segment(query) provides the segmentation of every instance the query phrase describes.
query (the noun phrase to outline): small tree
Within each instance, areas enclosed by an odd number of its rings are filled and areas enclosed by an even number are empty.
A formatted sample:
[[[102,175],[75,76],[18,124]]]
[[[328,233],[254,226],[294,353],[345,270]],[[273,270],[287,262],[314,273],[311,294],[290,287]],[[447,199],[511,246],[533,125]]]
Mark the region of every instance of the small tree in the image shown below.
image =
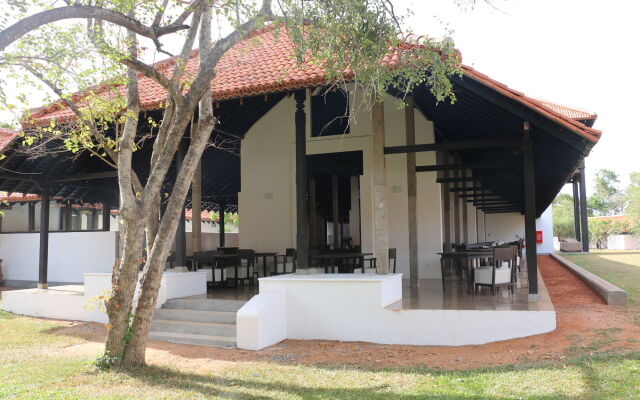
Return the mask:
[[[554,200],[552,204],[553,209],[553,231],[554,235],[561,239],[567,238],[576,237],[573,207],[573,199],[570,195],[560,193]]]
[[[0,66],[6,77],[28,85],[43,85],[59,98],[60,105],[71,109],[75,115],[71,121],[51,121],[47,124],[27,118],[33,133],[22,140],[36,149],[48,150],[42,143],[56,141],[63,143],[62,151],[89,152],[117,170],[120,201],[121,255],[113,270],[112,289],[106,308],[110,323],[105,350],[126,366],[144,365],[146,342],[162,274],[192,177],[217,120],[213,114],[211,88],[217,63],[229,49],[267,22],[274,23],[273,35],[287,34],[293,42],[297,68],[322,65],[328,83],[353,82],[366,98],[382,99],[386,92],[409,93],[417,85],[428,85],[437,101],[453,100],[449,75],[459,73],[459,59],[450,40],[438,41],[423,37],[419,45],[404,44],[403,17],[396,13],[391,0],[278,0],[275,11],[271,0],[263,0],[258,8],[251,0],[192,0],[187,2],[163,0],[55,0],[48,2],[37,0],[12,0],[0,24],[5,29],[0,32]],[[139,74],[151,79],[166,90],[162,119],[146,122],[153,131],[152,143],[140,141],[139,129],[146,126],[140,121]],[[186,131],[190,132],[188,149],[169,196],[166,211],[159,217],[161,192],[168,170]],[[145,46],[156,53],[166,53],[161,42],[168,35],[178,36],[182,46],[171,68],[157,68],[145,62]],[[133,153],[140,146],[152,146],[148,177],[141,179],[132,168]],[[200,62],[197,71],[191,75],[184,69],[197,41]],[[139,269],[142,264],[141,291],[135,310],[132,305]],[[220,32],[230,25],[229,33],[212,42],[212,32]],[[382,60],[390,54],[402,56],[391,66]],[[145,234],[148,258],[141,258]],[[0,98],[9,107],[5,93],[0,92]],[[126,96],[118,90],[126,84]],[[80,95],[71,94],[78,89],[85,89]],[[98,88],[86,89],[98,83]]]
[[[629,223],[631,224],[631,231],[634,233],[640,233],[640,172],[633,172],[630,176],[630,183],[626,191],[626,200],[627,204],[626,213],[629,219]]]
[[[593,195],[588,198],[588,206],[590,214],[594,216],[606,216],[622,214],[625,208],[625,197],[623,192],[618,187],[620,182],[617,173],[611,170],[605,169],[601,169],[597,173],[594,179],[595,187]]]

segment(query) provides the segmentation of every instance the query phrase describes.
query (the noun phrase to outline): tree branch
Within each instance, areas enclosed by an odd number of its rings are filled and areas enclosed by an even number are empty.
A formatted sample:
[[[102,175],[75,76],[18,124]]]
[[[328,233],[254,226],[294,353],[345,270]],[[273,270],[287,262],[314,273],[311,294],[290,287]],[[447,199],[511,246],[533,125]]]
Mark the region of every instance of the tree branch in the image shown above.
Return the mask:
[[[188,25],[174,23],[161,27],[150,27],[146,26],[139,21],[133,18],[118,12],[99,7],[84,5],[74,5],[71,6],[55,8],[38,13],[28,17],[16,23],[0,32],[0,51],[4,51],[5,48],[18,39],[41,26],[54,22],[69,19],[79,19],[91,18],[103,20],[126,28],[142,36],[155,40],[164,35],[190,28]]]

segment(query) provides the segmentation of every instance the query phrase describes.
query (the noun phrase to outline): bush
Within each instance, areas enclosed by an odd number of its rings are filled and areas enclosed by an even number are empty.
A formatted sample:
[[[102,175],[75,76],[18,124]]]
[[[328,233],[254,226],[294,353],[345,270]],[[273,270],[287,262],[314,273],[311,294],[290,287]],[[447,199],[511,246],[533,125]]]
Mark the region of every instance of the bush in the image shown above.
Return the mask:
[[[100,371],[107,371],[111,369],[115,365],[119,362],[119,357],[113,356],[108,352],[110,351],[106,351],[100,355],[94,360],[92,364]]]

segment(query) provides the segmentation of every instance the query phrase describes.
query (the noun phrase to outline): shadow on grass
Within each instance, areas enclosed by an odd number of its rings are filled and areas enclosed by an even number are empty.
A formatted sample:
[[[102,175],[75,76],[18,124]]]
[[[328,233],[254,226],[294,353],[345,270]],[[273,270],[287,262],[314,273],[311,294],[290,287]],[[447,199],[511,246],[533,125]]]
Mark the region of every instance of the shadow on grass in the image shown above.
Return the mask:
[[[580,368],[587,391],[574,396],[567,396],[562,393],[544,394],[527,393],[525,398],[540,399],[578,399],[591,398],[596,399],[607,398],[609,389],[606,384],[607,380],[597,363],[612,362],[618,364],[628,360],[640,360],[640,353],[631,353],[624,355],[615,355],[584,357],[561,363],[554,363],[479,369],[463,371],[446,371],[427,368],[401,368],[395,369],[354,367],[351,371],[404,373],[415,375],[422,375],[431,379],[447,381],[446,385],[430,390],[423,387],[420,393],[404,394],[391,392],[389,384],[380,384],[364,388],[342,387],[313,387],[312,384],[282,382],[271,378],[261,377],[258,368],[255,375],[256,379],[216,377],[174,370],[166,367],[148,367],[132,370],[123,370],[119,371],[146,385],[153,386],[159,385],[171,389],[180,389],[196,392],[206,396],[217,396],[249,399],[253,400],[278,398],[278,393],[288,393],[300,398],[313,400],[328,399],[353,399],[357,398],[394,400],[411,399],[510,399],[523,398],[523,393],[493,395],[486,392],[493,390],[493,384],[498,377],[490,375],[516,371],[524,372],[536,370],[557,371],[560,375],[567,364]],[[323,369],[333,372],[346,371],[344,366],[325,366],[307,367]],[[479,392],[461,394],[451,393],[451,386],[463,392]],[[635,372],[628,370],[626,379],[631,380]],[[267,392],[264,394],[254,394],[254,392]],[[619,381],[625,377],[615,377]],[[467,386],[463,384],[468,379]],[[627,389],[633,390],[631,386]]]

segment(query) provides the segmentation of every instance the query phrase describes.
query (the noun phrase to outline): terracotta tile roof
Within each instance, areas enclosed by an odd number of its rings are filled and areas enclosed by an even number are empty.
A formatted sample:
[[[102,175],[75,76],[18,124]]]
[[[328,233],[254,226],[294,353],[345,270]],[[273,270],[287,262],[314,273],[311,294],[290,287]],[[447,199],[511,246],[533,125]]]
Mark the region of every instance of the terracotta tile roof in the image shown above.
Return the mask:
[[[301,67],[297,66],[293,54],[293,43],[283,31],[275,38],[271,27],[267,27],[253,33],[246,39],[235,46],[222,57],[216,67],[217,75],[212,84],[212,95],[215,100],[223,100],[285,91],[321,85],[325,82],[324,70],[319,66],[308,64]],[[577,121],[575,117],[580,111],[529,97],[477,71],[469,66],[461,65],[465,76],[475,80],[517,101],[594,142],[598,141],[601,131],[591,128]],[[164,89],[151,79],[141,76],[139,81],[141,109],[149,109],[160,108],[166,97]],[[37,125],[47,123],[52,119],[62,122],[75,118],[73,112],[58,102],[48,106],[33,110],[31,115]],[[197,71],[199,59],[197,51],[191,54],[186,66],[186,78],[194,76]],[[175,64],[175,57],[155,64],[156,68],[169,75]],[[393,51],[382,61],[391,65],[396,64],[399,58],[399,51]],[[113,87],[102,86],[95,89],[96,93],[107,96],[112,94]],[[409,37],[407,41],[409,46],[419,44],[419,37]],[[81,96],[77,95],[74,99],[81,103]],[[115,88],[124,95],[124,88]],[[345,71],[345,75],[349,76],[349,71]]]
[[[589,217],[589,219],[601,221],[622,222],[624,223],[629,222],[629,216],[625,215],[615,215],[611,216],[599,216]]]
[[[10,202],[8,203],[16,202],[37,201],[41,200],[39,196],[35,194],[30,194],[20,193],[14,192],[16,193],[0,193],[0,202]]]
[[[570,119],[582,121],[595,120],[597,119],[597,114],[589,112],[585,110],[567,106],[540,99],[535,99],[538,101],[545,107],[550,109],[563,115]]]
[[[31,194],[15,192],[9,193],[4,192],[0,192],[0,202],[14,203],[29,202],[36,201],[40,201],[40,196],[36,194]],[[73,203],[71,208],[78,209],[91,209],[102,210],[102,204],[98,203],[93,204],[91,203]],[[53,200],[63,200],[63,197],[53,197]]]
[[[2,152],[4,148],[10,144],[17,136],[19,131],[15,131],[10,129],[4,128],[0,128],[0,153]]]
[[[201,214],[201,221],[205,222],[206,221],[212,221],[212,216],[216,215],[215,214],[215,213],[207,211],[202,211]],[[192,220],[193,218],[193,210],[191,209],[186,209],[185,212],[185,219],[188,220]],[[218,221],[218,218],[215,218],[213,221]]]
[[[563,113],[559,111],[544,105],[542,101],[528,96],[521,92],[510,88],[506,85],[487,76],[466,65],[462,65],[465,76],[475,80],[495,90],[500,93],[521,103],[548,118],[593,142],[597,142],[601,135],[602,131],[589,127],[582,123],[569,117]]]

